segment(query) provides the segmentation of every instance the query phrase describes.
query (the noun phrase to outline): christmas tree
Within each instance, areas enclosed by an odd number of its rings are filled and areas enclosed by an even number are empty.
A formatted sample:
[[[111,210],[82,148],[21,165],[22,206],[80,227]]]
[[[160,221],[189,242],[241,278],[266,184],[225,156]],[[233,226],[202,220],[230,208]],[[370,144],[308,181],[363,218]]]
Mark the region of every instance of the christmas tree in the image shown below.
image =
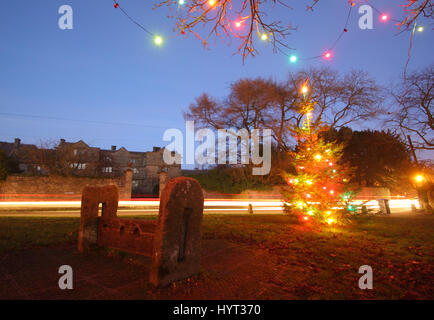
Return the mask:
[[[286,210],[298,215],[301,220],[307,222],[312,221],[331,224],[344,223],[348,214],[356,209],[351,203],[352,193],[346,190],[346,186],[349,179],[348,175],[350,170],[340,163],[343,146],[333,142],[326,142],[321,136],[321,132],[329,130],[328,126],[320,123],[312,125],[311,121],[315,111],[314,106],[308,93],[308,88],[306,82],[302,88],[304,99],[300,104],[298,112],[303,115],[303,124],[301,128],[294,126],[289,128],[297,143],[296,149],[292,154],[295,172],[285,174],[288,187],[284,194]]]

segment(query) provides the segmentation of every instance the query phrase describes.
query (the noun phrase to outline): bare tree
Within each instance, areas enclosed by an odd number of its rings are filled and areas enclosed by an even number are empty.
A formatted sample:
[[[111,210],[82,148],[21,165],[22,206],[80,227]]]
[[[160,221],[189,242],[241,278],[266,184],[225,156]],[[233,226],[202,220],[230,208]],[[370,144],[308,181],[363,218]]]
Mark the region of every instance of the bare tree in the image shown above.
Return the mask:
[[[433,18],[434,8],[434,4],[433,6],[432,0],[422,0],[424,1],[416,0],[407,0],[406,4],[402,5],[404,12],[404,17],[399,24],[399,28],[404,27],[409,30],[414,24],[418,18],[418,17],[422,16],[428,18]]]
[[[355,122],[371,119],[379,113],[381,104],[383,100],[382,90],[376,83],[366,72],[358,70],[351,71],[342,76],[336,71],[329,68],[323,68],[319,69],[311,69],[306,72],[302,72],[296,75],[297,82],[291,79],[291,83],[301,83],[302,80],[308,79],[308,84],[311,89],[312,101],[314,103],[313,126],[322,122],[326,124],[331,128],[339,128]]]
[[[20,157],[21,161],[25,161],[28,166],[28,171],[33,173],[58,175],[65,176],[96,176],[100,174],[100,164],[99,157],[97,157],[88,150],[76,150],[71,143],[60,143],[45,141],[47,142],[41,142],[39,147],[29,148],[22,150]]]
[[[434,76],[434,65],[431,66],[421,71],[417,71],[412,73],[404,79],[400,85],[392,94],[398,106],[395,112],[388,113],[391,118],[387,120],[392,123],[405,135],[410,134],[414,139],[414,145],[415,149],[434,150],[434,123],[433,114]]]
[[[202,95],[196,98],[194,103],[190,104],[188,112],[183,113],[185,120],[194,120],[197,125],[204,127],[210,127],[216,129],[224,128],[225,124],[223,118],[222,112],[223,108],[220,102],[210,97],[207,93],[203,93]]]
[[[238,1],[226,0],[194,0],[184,1],[181,6],[179,0],[160,0],[155,7],[169,6],[173,12],[171,16],[176,18],[176,27],[181,34],[192,34],[201,40],[206,47],[212,38],[230,39],[234,38],[239,41],[238,50],[244,59],[257,54],[255,44],[256,38],[272,42],[274,49],[289,48],[285,38],[298,28],[289,25],[285,25],[282,21],[271,18],[273,8],[278,7],[292,9],[289,0],[242,0]],[[432,0],[406,0],[406,3],[402,5],[404,14],[402,19],[398,24],[399,28],[404,27],[406,31],[413,25],[420,16],[428,18],[433,18],[433,7]],[[305,0],[307,10],[312,10],[321,0]],[[356,1],[349,0],[350,4],[354,5]]]
[[[254,79],[241,79],[231,85],[228,97],[221,103],[205,94],[196,99],[196,103],[191,104],[188,112],[184,114],[185,118],[194,120],[202,125],[217,129],[232,127],[238,129],[246,129],[250,133],[252,129],[265,128],[270,128],[278,150],[287,151],[291,142],[288,127],[294,127],[301,128],[303,124],[303,115],[298,112],[302,106],[303,95],[299,92],[302,86],[307,81],[309,89],[308,93],[313,103],[312,125],[327,124],[329,128],[339,128],[354,122],[370,119],[376,116],[379,112],[383,98],[382,89],[365,73],[361,71],[352,71],[342,76],[336,71],[326,68],[321,68],[290,74],[286,82],[280,83],[260,78]]]
[[[182,9],[176,11],[176,26],[181,34],[191,33],[201,40],[204,46],[207,46],[211,38],[216,38],[233,37],[239,40],[238,52],[242,54],[243,59],[250,55],[254,56],[257,52],[254,43],[254,38],[256,34],[260,39],[273,42],[274,49],[279,46],[287,47],[284,41],[285,37],[289,35],[291,30],[296,29],[288,25],[284,25],[281,21],[272,19],[267,19],[267,11],[271,10],[273,6],[279,6],[291,9],[285,0],[244,0],[240,1],[224,0],[191,0],[185,2]],[[179,7],[179,0],[163,0],[156,7],[167,6],[174,6]],[[199,28],[206,29],[205,35],[200,34]]]

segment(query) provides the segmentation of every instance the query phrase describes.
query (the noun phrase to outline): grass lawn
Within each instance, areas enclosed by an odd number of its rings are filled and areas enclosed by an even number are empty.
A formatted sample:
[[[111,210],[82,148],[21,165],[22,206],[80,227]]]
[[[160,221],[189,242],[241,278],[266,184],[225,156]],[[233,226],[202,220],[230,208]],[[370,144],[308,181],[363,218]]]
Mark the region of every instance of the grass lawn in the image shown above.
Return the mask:
[[[224,239],[235,245],[260,253],[274,275],[267,280],[274,283],[278,289],[269,292],[259,298],[274,299],[290,297],[320,299],[434,299],[434,293],[434,240],[434,216],[374,217],[357,220],[344,227],[317,227],[301,224],[293,217],[281,215],[205,215],[203,226],[203,240]],[[56,246],[76,243],[79,223],[79,218],[23,217],[0,217],[0,256],[9,251],[27,248]],[[358,270],[361,265],[370,265],[374,271],[374,290],[360,290],[357,285],[359,277]],[[206,271],[194,281],[198,283],[209,281]],[[182,281],[177,290],[185,290],[189,283]],[[146,219],[154,219],[157,217],[139,217]]]

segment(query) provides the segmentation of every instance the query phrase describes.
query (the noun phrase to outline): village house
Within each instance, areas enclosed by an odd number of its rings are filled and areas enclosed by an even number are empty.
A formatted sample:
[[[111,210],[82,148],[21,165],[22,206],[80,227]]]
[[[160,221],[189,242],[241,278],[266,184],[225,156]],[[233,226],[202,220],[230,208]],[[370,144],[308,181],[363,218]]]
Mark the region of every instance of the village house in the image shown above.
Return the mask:
[[[109,150],[92,147],[81,140],[74,142],[68,142],[63,139],[58,143],[52,146],[39,146],[28,144],[22,144],[20,139],[16,138],[14,142],[0,142],[0,149],[4,150],[7,155],[16,159],[23,174],[38,175],[54,175],[113,178],[122,176],[128,168],[133,171],[132,190],[132,195],[136,197],[147,197],[159,195],[160,172],[166,172],[168,180],[181,175],[181,168],[180,164],[166,165],[163,160],[164,148],[154,147],[152,151],[144,152],[130,151],[123,147],[119,148],[113,145]]]

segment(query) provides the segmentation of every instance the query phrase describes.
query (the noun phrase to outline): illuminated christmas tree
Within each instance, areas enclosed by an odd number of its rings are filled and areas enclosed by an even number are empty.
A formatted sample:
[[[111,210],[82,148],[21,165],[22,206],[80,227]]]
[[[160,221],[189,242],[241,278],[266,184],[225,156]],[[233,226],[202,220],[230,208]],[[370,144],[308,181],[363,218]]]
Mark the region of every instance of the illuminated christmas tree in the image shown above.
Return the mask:
[[[350,170],[340,163],[343,146],[332,142],[326,142],[321,136],[321,132],[328,130],[327,125],[319,124],[312,125],[311,121],[314,113],[314,106],[309,96],[306,82],[302,88],[304,99],[300,106],[299,112],[304,116],[303,126],[300,128],[296,126],[289,128],[297,142],[296,150],[292,154],[294,161],[295,174],[287,173],[285,178],[289,186],[284,194],[286,209],[290,212],[298,215],[301,220],[307,222],[312,221],[331,224],[338,223],[344,223],[348,214],[356,210],[355,206],[351,204],[352,193],[346,190],[346,186],[349,179],[348,175]]]

